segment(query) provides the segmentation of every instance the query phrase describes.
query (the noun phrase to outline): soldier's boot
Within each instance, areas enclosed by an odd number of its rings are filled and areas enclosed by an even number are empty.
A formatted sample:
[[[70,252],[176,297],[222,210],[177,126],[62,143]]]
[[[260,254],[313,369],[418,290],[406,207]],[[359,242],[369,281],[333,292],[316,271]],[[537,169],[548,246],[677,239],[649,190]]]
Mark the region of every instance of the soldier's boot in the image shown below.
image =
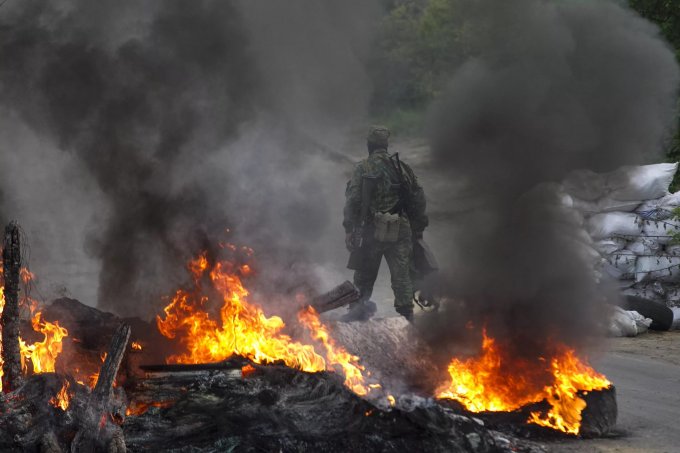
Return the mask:
[[[413,323],[414,319],[413,307],[396,307],[396,311],[402,316],[410,323]]]
[[[377,309],[376,305],[373,301],[367,300],[369,301],[359,301],[350,305],[347,313],[340,318],[340,321],[344,322],[365,321],[371,318],[375,313]]]

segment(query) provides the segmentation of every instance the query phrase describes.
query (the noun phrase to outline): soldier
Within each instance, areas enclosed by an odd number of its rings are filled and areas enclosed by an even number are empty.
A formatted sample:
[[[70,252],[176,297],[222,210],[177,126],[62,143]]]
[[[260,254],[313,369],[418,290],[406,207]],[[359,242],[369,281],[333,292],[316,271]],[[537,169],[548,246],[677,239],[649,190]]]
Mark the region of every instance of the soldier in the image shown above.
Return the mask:
[[[425,212],[426,205],[424,192],[410,167],[399,160],[398,154],[390,155],[387,150],[390,131],[384,126],[371,126],[367,137],[368,157],[357,164],[347,185],[343,224],[346,234],[346,246],[351,253],[348,268],[355,270],[354,282],[361,292],[361,300],[349,307],[349,312],[343,319],[348,320],[368,319],[375,310],[375,304],[369,302],[383,255],[386,259],[391,275],[391,284],[395,298],[395,310],[411,322],[413,318],[413,285],[410,274],[413,251],[413,240],[421,238],[429,222]]]

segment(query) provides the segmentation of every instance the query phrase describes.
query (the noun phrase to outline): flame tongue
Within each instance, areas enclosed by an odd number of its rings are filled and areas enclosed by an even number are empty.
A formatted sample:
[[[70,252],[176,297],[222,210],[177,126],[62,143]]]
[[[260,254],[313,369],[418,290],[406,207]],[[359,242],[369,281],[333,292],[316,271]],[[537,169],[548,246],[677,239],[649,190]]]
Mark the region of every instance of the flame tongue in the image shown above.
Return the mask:
[[[157,317],[157,325],[161,333],[168,338],[178,338],[186,348],[187,352],[168,358],[169,363],[206,363],[224,360],[235,354],[248,358],[257,363],[270,363],[282,361],[288,366],[311,372],[325,370],[325,361],[314,349],[313,345],[306,345],[293,341],[289,336],[282,333],[285,324],[279,316],[266,317],[260,308],[247,301],[248,291],[244,288],[239,275],[229,263],[217,262],[208,275],[213,287],[217,290],[222,300],[222,305],[219,311],[219,321],[212,318],[208,310],[208,297],[203,295],[198,285],[196,291],[178,290],[170,304],[164,310],[166,318]],[[208,266],[205,255],[190,263],[189,268],[194,275],[194,281],[198,282]]]
[[[39,302],[26,297],[19,303],[29,307],[32,314],[32,323],[33,331],[44,334],[44,340],[28,345],[23,339],[19,338],[22,372],[29,373],[28,364],[29,360],[32,365],[32,373],[54,372],[57,358],[62,353],[62,342],[69,332],[57,322],[52,323],[43,319],[40,311],[35,312]],[[34,275],[23,267],[20,271],[20,277],[23,283],[27,284],[34,279]],[[3,311],[5,303],[4,292],[4,285],[0,283],[0,317]],[[3,280],[3,271],[2,262],[0,259],[0,280]],[[0,356],[0,379],[4,373],[2,369],[3,362]],[[0,352],[3,347],[0,341]],[[0,381],[0,390],[2,390],[2,385]]]
[[[311,333],[312,338],[321,344],[326,353],[322,356],[313,345],[298,342],[282,332],[286,325],[279,316],[267,317],[261,308],[248,301],[248,291],[244,288],[241,278],[249,275],[253,271],[246,265],[237,266],[228,261],[218,262],[210,268],[206,255],[202,255],[189,263],[188,268],[192,274],[195,290],[178,290],[170,303],[164,310],[165,317],[157,316],[157,325],[160,332],[168,338],[177,338],[187,351],[168,358],[168,363],[206,363],[224,360],[235,354],[240,355],[260,364],[272,363],[281,361],[288,366],[308,372],[324,371],[331,365],[346,376],[345,384],[358,394],[365,395],[371,389],[364,385],[363,367],[358,363],[359,359],[335,344],[314,310],[304,310],[299,313],[299,320]],[[211,315],[211,301],[201,287],[201,283],[207,275],[211,287],[219,296],[221,306],[217,315]]]
[[[337,346],[326,328],[322,323],[316,311],[311,306],[306,309],[301,311],[298,315],[299,321],[311,331],[314,338],[322,342],[326,351],[326,355],[330,364],[339,367],[345,376],[345,385],[359,395],[365,395],[369,392],[371,388],[380,388],[376,384],[366,387],[363,376],[364,367],[359,362],[359,357],[350,354],[342,348]]]
[[[573,350],[561,345],[554,347],[555,351],[550,361],[540,358],[534,360],[512,357],[484,332],[482,350],[479,356],[465,360],[453,359],[448,368],[451,381],[437,390],[437,398],[458,400],[470,412],[484,412],[513,411],[529,404],[545,400],[552,406],[546,415],[536,412],[532,413],[528,422],[537,424],[572,434],[578,434],[581,421],[581,412],[587,405],[577,392],[606,389],[611,385],[606,378],[581,361]]]
[[[578,434],[581,422],[581,412],[586,406],[586,402],[577,394],[582,391],[601,390],[610,387],[611,383],[602,375],[596,372],[590,367],[579,360],[574,351],[566,349],[561,355],[552,359],[551,366],[555,380],[553,385],[544,389],[545,397],[551,407],[546,415],[535,412],[531,414],[529,421],[533,423],[573,434]]]
[[[474,412],[496,411],[513,411],[523,406],[543,399],[543,392],[542,385],[535,386],[534,382],[539,381],[547,383],[548,379],[540,367],[532,367],[527,364],[509,360],[505,357],[494,339],[487,336],[485,331],[483,336],[482,353],[479,357],[466,360],[453,359],[449,365],[448,370],[452,381],[446,386],[441,387],[437,393],[438,398],[453,399],[463,404],[467,410]],[[539,374],[529,377],[526,372],[538,370]]]
[[[59,408],[65,412],[69,407],[71,398],[71,394],[69,390],[70,384],[68,380],[65,380],[61,389],[49,402],[52,406]]]
[[[32,319],[32,325],[34,330],[43,334],[45,337],[43,341],[28,345],[20,338],[20,346],[22,362],[22,369],[27,373],[27,360],[31,361],[34,373],[54,372],[57,358],[62,351],[62,339],[68,335],[68,331],[64,328],[59,326],[59,322],[51,323],[41,319],[41,312],[37,312]]]

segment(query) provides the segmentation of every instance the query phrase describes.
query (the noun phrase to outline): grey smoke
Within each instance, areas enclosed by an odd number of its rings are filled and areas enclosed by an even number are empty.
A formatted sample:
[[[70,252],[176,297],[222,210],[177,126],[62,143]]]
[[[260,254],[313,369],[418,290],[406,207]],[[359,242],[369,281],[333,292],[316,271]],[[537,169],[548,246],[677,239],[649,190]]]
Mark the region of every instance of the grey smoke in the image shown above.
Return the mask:
[[[461,217],[450,233],[455,247],[446,258],[450,265],[444,288],[448,294],[465,301],[464,309],[452,302],[428,330],[437,342],[468,336],[464,324],[471,319],[477,329],[486,324],[491,335],[507,339],[510,347],[524,354],[544,354],[548,337],[580,348],[597,335],[603,324],[603,301],[615,301],[616,294],[594,280],[592,268],[579,243],[579,220],[561,207],[556,187],[545,182],[559,182],[569,171],[583,167],[605,172],[626,164],[637,164],[661,160],[661,148],[671,132],[679,73],[673,53],[662,40],[656,27],[615,2],[550,2],[535,0],[483,1],[469,2],[466,31],[475,56],[459,68],[432,117],[432,161],[453,181],[463,181],[477,200],[475,211]]]
[[[0,102],[3,136],[16,144],[4,154],[3,188],[9,195],[7,216],[22,211],[33,223],[33,247],[61,242],[60,253],[84,258],[75,250],[83,247],[93,260],[80,262],[99,267],[98,302],[101,308],[131,315],[156,313],[159,294],[166,294],[182,281],[184,262],[195,252],[215,244],[227,226],[234,232],[227,238],[256,248],[261,270],[276,288],[292,289],[319,272],[318,263],[332,262],[343,241],[337,216],[348,160],[335,149],[344,142],[347,131],[365,112],[371,86],[361,66],[379,9],[376,2],[294,2],[151,1],[31,1],[7,3],[0,11]],[[28,188],[22,184],[24,175],[40,180]],[[59,259],[52,253],[37,254],[42,261]],[[22,165],[28,162],[39,162],[31,172]],[[337,244],[328,246],[328,238],[336,236]]]

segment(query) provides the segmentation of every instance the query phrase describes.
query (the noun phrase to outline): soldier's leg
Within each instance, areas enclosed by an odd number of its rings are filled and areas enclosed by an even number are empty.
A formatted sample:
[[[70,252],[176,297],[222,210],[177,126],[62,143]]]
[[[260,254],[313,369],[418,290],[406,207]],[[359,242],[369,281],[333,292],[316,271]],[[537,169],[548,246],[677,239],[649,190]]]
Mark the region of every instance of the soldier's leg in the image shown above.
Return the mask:
[[[400,236],[399,240],[385,251],[385,257],[390,270],[392,287],[395,298],[395,307],[396,311],[411,321],[413,314],[413,287],[411,279],[411,264],[413,251],[410,230],[408,228],[408,234],[400,232]]]
[[[372,294],[373,289],[379,270],[380,265],[382,258],[382,251],[378,247],[373,245],[374,246],[367,246],[364,252],[364,265],[361,270],[356,270],[354,274],[354,282],[361,294],[361,301],[364,302],[369,300]]]

